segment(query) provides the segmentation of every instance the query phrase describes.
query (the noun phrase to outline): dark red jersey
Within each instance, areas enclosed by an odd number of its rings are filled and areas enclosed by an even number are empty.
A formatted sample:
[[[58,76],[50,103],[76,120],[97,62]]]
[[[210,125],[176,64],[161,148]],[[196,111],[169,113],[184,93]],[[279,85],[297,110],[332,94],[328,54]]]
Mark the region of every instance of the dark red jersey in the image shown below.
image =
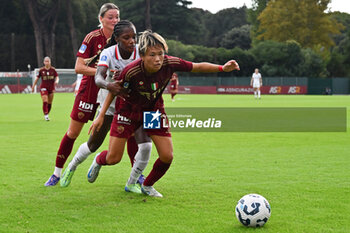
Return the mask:
[[[86,63],[88,63],[100,54],[106,44],[107,39],[103,33],[102,29],[97,29],[87,34],[76,56],[84,59]],[[81,99],[87,102],[92,103],[96,102],[99,89],[95,83],[94,76],[86,76],[84,75],[80,85],[78,95],[82,95]],[[97,67],[98,59],[88,65],[89,66],[95,68]]]
[[[39,71],[38,75],[37,77],[41,78],[41,82],[40,89],[42,88],[46,88],[49,91],[53,91],[55,88],[55,79],[58,75],[54,67],[49,67],[51,68],[47,69],[44,67],[42,67]]]
[[[189,72],[191,71],[193,66],[192,63],[179,58],[165,55],[163,65],[159,71],[150,75],[146,74],[142,60],[140,59],[126,66],[119,77],[120,80],[122,80],[122,84],[124,91],[128,93],[128,97],[125,97],[125,100],[118,104],[121,106],[116,106],[116,108],[123,108],[124,105],[131,105],[126,108],[130,109],[130,107],[133,111],[142,110],[151,110],[155,108],[163,108],[163,100],[161,96],[165,88],[168,84],[174,72],[180,71]]]
[[[178,79],[176,74],[176,78],[172,78],[170,81],[170,89],[172,90],[176,90],[178,87]]]

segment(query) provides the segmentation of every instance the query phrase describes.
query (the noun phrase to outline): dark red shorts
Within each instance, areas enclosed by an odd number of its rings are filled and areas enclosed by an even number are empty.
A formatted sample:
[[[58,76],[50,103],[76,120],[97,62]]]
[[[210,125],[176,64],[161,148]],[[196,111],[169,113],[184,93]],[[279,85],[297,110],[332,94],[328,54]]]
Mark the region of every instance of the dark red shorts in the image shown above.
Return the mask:
[[[77,95],[74,103],[73,108],[70,115],[71,119],[75,120],[79,122],[86,123],[90,120],[91,121],[93,120],[97,109],[99,105],[98,103],[90,103],[83,101],[80,95]]]
[[[48,95],[54,93],[54,90],[45,88],[40,88],[40,92],[41,96]]]
[[[144,125],[143,118],[143,112],[127,112],[123,111],[125,112],[116,112],[114,115],[113,120],[110,131],[110,136],[112,136],[122,138],[128,138],[133,135],[133,134],[139,127]],[[148,136],[155,135],[160,136],[171,137],[170,128],[166,127],[161,127],[158,129],[144,129]],[[164,109],[161,109],[158,111],[162,114],[161,119],[167,119],[166,116]]]

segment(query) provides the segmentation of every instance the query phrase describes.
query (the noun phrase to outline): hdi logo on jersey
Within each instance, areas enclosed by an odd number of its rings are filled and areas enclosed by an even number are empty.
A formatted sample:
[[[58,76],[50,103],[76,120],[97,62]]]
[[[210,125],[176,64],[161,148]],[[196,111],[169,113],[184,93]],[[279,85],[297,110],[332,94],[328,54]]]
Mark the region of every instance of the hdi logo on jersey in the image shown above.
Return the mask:
[[[161,114],[158,109],[155,113],[155,111],[147,111],[143,112],[143,128],[146,129],[160,129],[161,125]]]

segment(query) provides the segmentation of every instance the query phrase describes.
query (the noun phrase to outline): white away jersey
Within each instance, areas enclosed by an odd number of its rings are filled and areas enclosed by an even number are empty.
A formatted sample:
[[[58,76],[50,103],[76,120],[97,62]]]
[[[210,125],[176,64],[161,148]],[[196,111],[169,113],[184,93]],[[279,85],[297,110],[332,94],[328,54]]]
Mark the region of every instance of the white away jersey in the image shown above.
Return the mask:
[[[125,66],[139,58],[138,46],[137,44],[134,50],[134,51],[128,59],[123,59],[119,53],[119,49],[117,45],[115,45],[103,50],[100,56],[100,60],[99,61],[98,66],[103,66],[108,67],[106,80],[109,82],[113,82],[112,78],[115,71],[119,70],[121,72],[124,68]],[[105,89],[100,89],[98,96],[97,102],[99,102],[101,107],[102,106],[104,101],[107,96],[109,91]],[[106,113],[106,115],[113,115],[115,111],[115,99],[114,99]]]
[[[253,73],[252,75],[253,83],[253,87],[260,87],[260,83],[261,75],[260,73],[255,74],[257,73]]]

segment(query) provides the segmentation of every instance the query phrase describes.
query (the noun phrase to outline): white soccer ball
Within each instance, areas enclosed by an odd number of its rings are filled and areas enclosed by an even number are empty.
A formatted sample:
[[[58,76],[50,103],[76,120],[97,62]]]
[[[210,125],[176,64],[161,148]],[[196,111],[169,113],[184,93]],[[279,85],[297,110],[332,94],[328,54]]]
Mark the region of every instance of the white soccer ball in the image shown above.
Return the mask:
[[[270,205],[266,199],[262,196],[258,194],[249,194],[244,196],[243,196],[238,202],[235,209],[236,216],[239,222],[248,227],[262,227],[268,220],[271,214],[271,210]]]

